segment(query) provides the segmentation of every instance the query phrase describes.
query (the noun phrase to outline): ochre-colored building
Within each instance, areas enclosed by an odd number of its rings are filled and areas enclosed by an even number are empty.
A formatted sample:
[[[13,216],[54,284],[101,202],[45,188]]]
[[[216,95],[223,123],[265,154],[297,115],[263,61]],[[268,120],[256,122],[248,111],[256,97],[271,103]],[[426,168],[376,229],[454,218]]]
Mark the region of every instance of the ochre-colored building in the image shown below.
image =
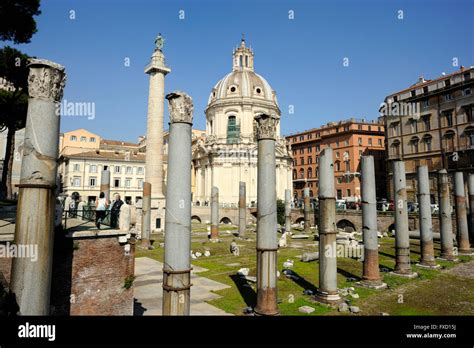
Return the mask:
[[[441,76],[433,80],[425,80],[422,76],[416,83],[405,89],[387,96],[380,110],[381,117],[386,127],[386,140],[388,156],[387,170],[390,196],[393,196],[392,169],[392,161],[396,159],[404,160],[407,180],[407,193],[409,201],[416,202],[416,168],[421,165],[427,165],[430,173],[430,179],[431,199],[433,203],[437,201],[437,173],[440,169],[447,168],[448,172],[463,171],[467,179],[467,173],[474,173],[474,118],[473,114],[474,104],[473,88],[474,84],[474,67],[462,67],[453,73]]]
[[[377,190],[377,197],[384,198],[386,194],[385,169],[385,143],[384,125],[375,121],[369,121],[353,119],[343,121],[331,122],[324,126],[308,130],[287,136],[286,139],[290,142],[294,160],[293,167],[293,182],[294,198],[300,202],[302,201],[304,188],[308,187],[310,191],[310,196],[316,198],[318,193],[318,161],[320,152],[325,148],[329,147],[333,148],[336,193],[338,199],[344,199],[348,201],[356,201],[360,200],[361,191],[360,186],[360,156],[365,155],[373,155],[375,159]]]

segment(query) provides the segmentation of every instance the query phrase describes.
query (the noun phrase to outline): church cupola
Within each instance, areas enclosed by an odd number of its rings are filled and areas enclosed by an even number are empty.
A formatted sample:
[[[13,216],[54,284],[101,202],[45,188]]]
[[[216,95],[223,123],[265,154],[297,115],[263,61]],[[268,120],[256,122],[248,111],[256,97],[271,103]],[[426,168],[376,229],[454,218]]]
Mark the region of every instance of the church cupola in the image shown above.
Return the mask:
[[[247,70],[254,71],[253,60],[253,52],[251,48],[245,46],[245,40],[246,39],[242,38],[240,46],[233,51],[233,71],[243,70]]]

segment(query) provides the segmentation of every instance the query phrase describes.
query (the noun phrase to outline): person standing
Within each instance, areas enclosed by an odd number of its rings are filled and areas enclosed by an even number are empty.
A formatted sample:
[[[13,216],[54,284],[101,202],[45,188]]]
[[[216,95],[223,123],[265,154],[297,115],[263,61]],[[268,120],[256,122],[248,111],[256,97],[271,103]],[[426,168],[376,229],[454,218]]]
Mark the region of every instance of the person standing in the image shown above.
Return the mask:
[[[96,203],[96,225],[98,229],[100,229],[100,225],[103,220],[104,220],[106,211],[108,207],[108,203],[105,197],[105,193],[101,191],[99,198]]]
[[[119,214],[121,206],[125,203],[121,200],[121,198],[119,194],[116,194],[114,198],[115,198],[114,202],[111,209],[111,227],[115,228],[116,226],[117,228]]]

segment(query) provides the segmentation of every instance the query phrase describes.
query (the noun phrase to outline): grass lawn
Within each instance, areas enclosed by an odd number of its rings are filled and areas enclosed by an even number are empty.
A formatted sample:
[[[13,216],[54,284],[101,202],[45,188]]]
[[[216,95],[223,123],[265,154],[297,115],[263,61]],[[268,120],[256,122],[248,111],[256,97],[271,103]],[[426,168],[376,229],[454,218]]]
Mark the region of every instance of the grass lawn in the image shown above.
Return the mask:
[[[354,259],[338,258],[338,288],[353,287],[360,298],[347,297],[351,305],[359,306],[361,311],[358,315],[378,315],[382,312],[392,315],[474,315],[474,261],[467,265],[472,257],[459,257],[460,263],[437,261],[443,267],[439,270],[426,269],[415,266],[420,257],[419,240],[411,240],[411,253],[412,267],[420,276],[415,279],[407,279],[390,274],[395,265],[395,251],[393,238],[380,239],[379,259],[383,277],[388,286],[386,290],[373,290],[357,287],[351,279],[361,280],[362,263]],[[254,307],[256,300],[256,284],[248,282],[237,276],[237,270],[245,267],[250,269],[249,275],[255,275],[256,267],[255,232],[247,231],[248,241],[234,238],[235,227],[223,225],[219,227],[221,243],[211,243],[207,237],[207,226],[203,224],[193,224],[192,250],[202,252],[209,249],[212,255],[192,260],[192,264],[208,269],[198,275],[232,286],[226,289],[215,292],[222,297],[208,302],[227,312],[237,315],[243,315],[242,310],[248,306]],[[282,271],[284,262],[289,259],[294,261],[293,272],[299,278],[295,281],[280,274],[277,285],[278,289],[279,307],[281,315],[357,315],[348,312],[340,313],[336,309],[314,302],[310,295],[303,294],[304,290],[317,290],[319,266],[317,261],[306,263],[300,262],[300,256],[305,252],[317,251],[316,243],[311,236],[308,240],[289,240],[288,247],[279,249],[278,254],[278,271]],[[158,245],[163,242],[163,236],[156,236],[154,243],[156,249],[148,251],[136,248],[136,257],[149,257],[163,262],[164,249]],[[233,240],[240,246],[240,256],[233,256],[228,249]],[[316,310],[309,314],[299,313],[298,308],[304,305],[312,306]],[[450,269],[455,266],[464,268],[465,272],[456,272]],[[439,255],[440,249],[439,242],[435,242],[435,255]]]

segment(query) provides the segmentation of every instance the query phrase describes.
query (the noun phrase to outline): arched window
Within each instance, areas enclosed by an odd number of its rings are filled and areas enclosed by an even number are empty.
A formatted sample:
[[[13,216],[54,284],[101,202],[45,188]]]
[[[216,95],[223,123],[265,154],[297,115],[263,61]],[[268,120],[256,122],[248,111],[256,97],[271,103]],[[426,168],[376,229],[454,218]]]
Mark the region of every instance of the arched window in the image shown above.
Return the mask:
[[[452,130],[447,130],[443,136],[444,147],[446,151],[450,151],[448,152],[454,151],[454,146],[455,132]]]
[[[465,141],[467,147],[470,148],[474,148],[474,127],[469,126],[464,130],[463,135],[464,136],[466,140]]]
[[[427,134],[423,136],[423,140],[424,146],[425,151],[432,151],[432,136],[428,134]]]
[[[238,143],[239,138],[240,134],[240,128],[238,124],[237,126],[236,116],[229,116],[228,118],[227,131],[227,144],[231,144]]]
[[[299,172],[300,176],[300,179],[304,179],[304,170],[302,167]]]
[[[335,164],[335,169],[336,171],[340,171],[341,170],[340,167],[340,161],[336,161]]]
[[[410,141],[411,153],[418,153],[419,151],[419,138],[417,137],[412,137]]]
[[[314,196],[313,192],[311,189],[309,192],[309,196],[312,197]]]
[[[308,168],[307,172],[307,176],[308,178],[312,178],[312,168],[310,168],[312,167]]]
[[[297,172],[295,168],[293,171],[293,180],[296,180],[297,178]]]
[[[392,142],[391,147],[391,154],[394,156],[400,156],[400,141],[398,140],[396,140]]]

